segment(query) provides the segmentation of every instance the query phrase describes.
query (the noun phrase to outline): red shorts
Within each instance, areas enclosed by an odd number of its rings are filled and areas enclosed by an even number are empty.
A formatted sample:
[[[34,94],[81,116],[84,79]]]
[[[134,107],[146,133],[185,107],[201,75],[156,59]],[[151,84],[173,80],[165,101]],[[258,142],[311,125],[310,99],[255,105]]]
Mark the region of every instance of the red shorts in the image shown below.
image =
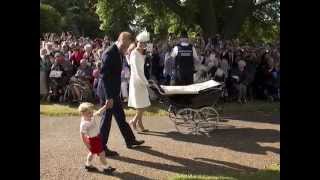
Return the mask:
[[[98,135],[95,137],[88,138],[88,139],[90,146],[90,152],[93,154],[100,154],[103,150],[102,141],[100,135]]]

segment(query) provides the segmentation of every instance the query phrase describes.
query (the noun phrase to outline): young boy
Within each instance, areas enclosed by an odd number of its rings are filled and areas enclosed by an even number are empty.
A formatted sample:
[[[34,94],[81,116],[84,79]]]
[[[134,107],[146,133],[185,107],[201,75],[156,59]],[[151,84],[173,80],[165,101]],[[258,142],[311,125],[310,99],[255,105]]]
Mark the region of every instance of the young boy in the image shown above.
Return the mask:
[[[90,171],[96,169],[92,166],[91,161],[93,160],[94,154],[97,154],[100,158],[100,160],[103,165],[103,172],[106,174],[113,174],[111,173],[117,169],[111,167],[110,165],[108,168],[107,164],[106,159],[101,140],[99,133],[100,122],[97,117],[100,113],[106,109],[106,106],[104,106],[97,111],[93,113],[94,106],[92,103],[84,102],[86,103],[81,103],[78,109],[81,115],[80,132],[83,143],[85,144],[89,151],[86,162],[85,167],[86,170]]]

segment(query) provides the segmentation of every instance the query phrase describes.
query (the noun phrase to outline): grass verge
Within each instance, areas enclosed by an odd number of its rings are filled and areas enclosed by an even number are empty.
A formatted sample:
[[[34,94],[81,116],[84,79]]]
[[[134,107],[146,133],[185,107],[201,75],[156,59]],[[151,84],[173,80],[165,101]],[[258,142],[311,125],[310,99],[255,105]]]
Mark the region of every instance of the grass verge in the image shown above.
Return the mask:
[[[280,113],[280,103],[273,103],[262,101],[254,101],[246,104],[228,103],[224,104],[224,113],[227,114],[233,114],[237,113],[238,114],[251,112],[254,113],[262,113],[275,114]],[[76,106],[70,106],[68,105],[56,104],[40,103],[40,115],[49,116],[78,116],[79,114]],[[146,110],[145,115],[148,116],[166,116],[167,114],[166,107],[158,103],[152,103],[152,106],[148,107]],[[134,116],[135,112],[135,110],[127,107],[124,108],[126,116]]]
[[[177,175],[173,177],[172,177],[168,180],[280,180],[280,164],[275,164],[263,170],[260,170],[256,172],[252,173],[245,173],[233,174],[221,176],[216,176],[196,175]]]
[[[79,113],[76,106],[65,105],[61,104],[56,104],[40,103],[40,115],[47,116],[77,116],[80,114]],[[145,115],[148,116],[163,116],[167,115],[167,113],[165,109],[158,104],[154,104],[146,109]],[[124,108],[124,109],[126,116],[134,116],[135,114],[135,110],[127,107]],[[97,109],[100,107],[96,106],[96,110]]]

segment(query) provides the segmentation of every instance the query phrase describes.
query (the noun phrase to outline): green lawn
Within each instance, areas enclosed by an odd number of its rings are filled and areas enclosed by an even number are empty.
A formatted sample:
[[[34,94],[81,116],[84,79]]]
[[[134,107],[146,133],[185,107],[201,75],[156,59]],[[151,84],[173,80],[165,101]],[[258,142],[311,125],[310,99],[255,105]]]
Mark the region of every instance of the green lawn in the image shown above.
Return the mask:
[[[60,104],[56,104],[40,103],[40,115],[49,116],[77,116],[80,114],[79,113],[76,106],[64,105]],[[146,110],[145,115],[148,116],[161,115],[159,116],[167,115],[167,113],[164,109],[163,107],[162,107],[158,104],[157,104],[150,107]],[[135,110],[127,107],[124,107],[126,116],[134,116],[135,112]],[[96,109],[98,109],[98,106],[96,106]]]
[[[192,175],[177,175],[169,179],[172,180],[280,180],[280,165],[276,164],[273,165],[263,170],[260,170],[254,173],[243,173],[226,175],[222,176],[218,176]]]
[[[271,114],[278,113],[280,112],[280,103],[273,103],[262,101],[252,101],[254,102],[250,102],[247,104],[242,104],[242,105],[235,103],[226,103],[224,106],[224,113],[228,114],[232,114],[236,113],[238,114],[252,112],[259,112]],[[79,114],[77,110],[77,107],[73,106],[57,104],[51,104],[40,102],[40,115],[49,116],[78,116]],[[145,115],[148,116],[161,115],[159,116],[167,115],[166,108],[158,103],[152,103],[152,107],[151,105],[146,111]],[[135,112],[134,109],[132,109],[125,107],[125,112],[127,116],[133,116]]]

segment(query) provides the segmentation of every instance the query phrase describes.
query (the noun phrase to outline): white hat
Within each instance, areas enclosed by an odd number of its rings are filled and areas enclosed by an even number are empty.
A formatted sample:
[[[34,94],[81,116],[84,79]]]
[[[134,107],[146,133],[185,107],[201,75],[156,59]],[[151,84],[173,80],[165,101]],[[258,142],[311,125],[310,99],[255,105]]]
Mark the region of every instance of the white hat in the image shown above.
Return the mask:
[[[146,42],[150,40],[149,33],[146,31],[142,31],[144,32],[139,33],[136,38],[137,41],[142,42]]]

